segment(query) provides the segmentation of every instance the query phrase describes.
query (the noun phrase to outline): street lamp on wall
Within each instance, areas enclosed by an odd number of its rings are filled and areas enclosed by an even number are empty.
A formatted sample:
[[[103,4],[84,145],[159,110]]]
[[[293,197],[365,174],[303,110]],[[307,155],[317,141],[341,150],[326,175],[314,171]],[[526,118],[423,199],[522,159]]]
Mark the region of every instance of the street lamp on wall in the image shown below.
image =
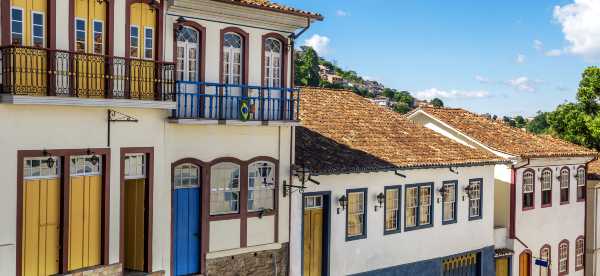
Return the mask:
[[[445,185],[441,185],[443,186],[439,189],[438,188],[438,192],[440,196],[437,201],[439,204],[440,200],[441,199],[442,199],[446,196],[449,191],[449,189],[447,189]]]
[[[382,192],[376,196],[377,202],[374,209],[375,211],[375,213],[378,209],[383,208],[385,199],[385,194]]]
[[[472,193],[475,189],[475,185],[474,185],[470,183],[470,184],[464,187],[464,192],[469,199],[471,199],[472,195]],[[464,194],[462,199],[463,201],[465,200],[465,196]]]
[[[344,195],[342,195],[342,196],[338,198],[338,203],[337,214],[340,214],[340,209],[341,207],[342,211],[346,210],[348,201],[347,197]]]

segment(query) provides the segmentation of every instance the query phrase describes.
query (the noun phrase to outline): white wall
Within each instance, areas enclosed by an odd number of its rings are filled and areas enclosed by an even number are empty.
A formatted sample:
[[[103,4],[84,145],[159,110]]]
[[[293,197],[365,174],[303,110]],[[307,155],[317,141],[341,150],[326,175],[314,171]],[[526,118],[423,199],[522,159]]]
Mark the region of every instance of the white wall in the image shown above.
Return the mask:
[[[308,184],[309,188],[304,192],[331,191],[331,254],[330,267],[331,275],[345,275],[436,258],[483,248],[494,244],[493,217],[493,166],[472,167],[458,168],[458,176],[446,169],[423,169],[402,171],[408,178],[397,177],[393,172],[381,173],[333,175],[314,177],[321,185]],[[403,228],[401,233],[384,235],[384,212],[381,208],[375,213],[376,195],[384,191],[384,186],[412,184],[425,182],[434,182],[434,227],[405,232]],[[346,193],[346,189],[368,188],[367,203],[367,239],[345,242],[345,212],[336,215],[337,199]],[[295,191],[292,198],[291,237],[291,275],[301,275],[302,237],[302,195]],[[458,207],[456,224],[441,225],[442,207],[440,196],[437,191],[445,180],[458,180]],[[481,220],[468,221],[468,199],[462,200],[464,194],[463,189],[471,178],[483,178],[483,216]],[[403,186],[401,206],[404,206],[404,197],[405,191]],[[404,207],[401,211],[402,227],[404,223]]]

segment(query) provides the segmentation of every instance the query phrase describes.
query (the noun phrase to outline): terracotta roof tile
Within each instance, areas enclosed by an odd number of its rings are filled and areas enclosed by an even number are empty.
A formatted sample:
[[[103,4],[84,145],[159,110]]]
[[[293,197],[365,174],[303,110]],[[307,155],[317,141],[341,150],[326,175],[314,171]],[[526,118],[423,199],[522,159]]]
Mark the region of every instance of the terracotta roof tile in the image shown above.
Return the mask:
[[[589,163],[587,169],[588,179],[600,180],[600,160],[596,160],[594,161]]]
[[[597,154],[597,152],[547,135],[536,135],[508,125],[502,122],[494,121],[482,116],[470,112],[463,109],[451,108],[423,107],[419,109],[431,115],[454,128],[464,134],[493,149],[511,155],[519,156],[523,158],[534,157],[588,156],[592,156]]]
[[[266,0],[216,0],[214,1],[226,2],[248,6],[258,8],[267,9],[289,13],[310,17],[314,19],[321,20],[323,19],[322,15],[320,14],[302,10],[287,6],[279,4]]]
[[[499,163],[501,159],[485,151],[470,148],[446,138],[426,128],[411,122],[399,114],[375,104],[364,98],[349,91],[314,88],[301,88],[300,117],[302,127],[297,127],[296,138],[296,164],[306,166],[314,172],[324,174],[391,170],[400,168],[450,166]]]

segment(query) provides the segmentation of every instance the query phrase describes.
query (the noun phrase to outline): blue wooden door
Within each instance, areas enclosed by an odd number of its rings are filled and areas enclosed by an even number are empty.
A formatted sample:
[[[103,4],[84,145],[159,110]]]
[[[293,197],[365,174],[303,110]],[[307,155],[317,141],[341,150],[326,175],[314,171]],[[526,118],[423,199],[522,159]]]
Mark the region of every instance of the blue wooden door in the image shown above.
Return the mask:
[[[187,188],[175,188],[173,197],[174,239],[174,275],[183,275],[196,274],[200,273],[200,189],[199,187]]]

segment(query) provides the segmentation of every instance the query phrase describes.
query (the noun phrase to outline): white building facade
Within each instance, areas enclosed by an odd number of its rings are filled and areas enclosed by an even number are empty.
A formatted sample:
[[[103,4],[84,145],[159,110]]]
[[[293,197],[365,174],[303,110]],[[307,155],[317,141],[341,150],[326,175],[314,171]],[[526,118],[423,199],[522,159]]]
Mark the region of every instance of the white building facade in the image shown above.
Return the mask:
[[[511,162],[509,165],[497,165],[495,171],[495,191],[494,222],[496,230],[496,275],[583,275],[586,268],[585,258],[586,214],[586,165],[595,158],[595,152],[553,138],[536,136],[460,109],[422,108],[408,115],[410,119],[458,142],[474,148],[484,149]]]
[[[121,275],[122,271],[164,275],[220,275],[225,271],[243,274],[285,275],[288,270],[288,200],[283,198],[281,186],[291,181],[293,127],[297,124],[297,93],[292,87],[294,37],[314,21],[323,19],[319,15],[290,8],[243,1],[8,0],[1,3],[2,70],[0,100],[0,125],[4,130],[0,138],[0,151],[4,157],[0,175],[3,179],[0,218],[8,225],[0,230],[0,275],[49,275],[82,272],[87,274]]]

